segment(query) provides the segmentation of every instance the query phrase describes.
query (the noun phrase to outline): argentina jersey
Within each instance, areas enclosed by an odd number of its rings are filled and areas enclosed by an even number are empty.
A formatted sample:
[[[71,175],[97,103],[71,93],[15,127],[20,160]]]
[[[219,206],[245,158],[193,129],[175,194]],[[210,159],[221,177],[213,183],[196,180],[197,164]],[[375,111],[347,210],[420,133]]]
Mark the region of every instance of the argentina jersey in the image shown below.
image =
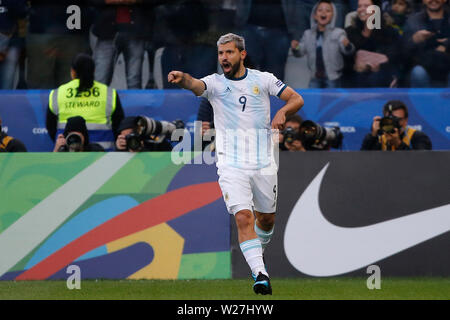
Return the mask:
[[[272,163],[273,159],[274,145],[272,139],[270,112],[270,95],[279,97],[287,85],[270,73],[247,68],[244,77],[229,79],[222,74],[214,74],[200,79],[206,84],[206,89],[202,95],[210,101],[214,112],[214,124],[216,132],[216,143],[217,163],[218,167],[224,164],[244,169],[260,169],[266,167]]]

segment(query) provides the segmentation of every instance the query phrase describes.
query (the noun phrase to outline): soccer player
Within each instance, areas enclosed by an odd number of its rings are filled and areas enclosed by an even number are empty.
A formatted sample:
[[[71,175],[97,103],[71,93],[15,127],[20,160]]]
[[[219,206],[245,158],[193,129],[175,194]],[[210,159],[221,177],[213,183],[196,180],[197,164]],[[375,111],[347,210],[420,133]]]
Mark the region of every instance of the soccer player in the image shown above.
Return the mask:
[[[303,98],[291,88],[278,79],[273,74],[244,67],[246,55],[244,38],[235,34],[229,33],[220,37],[217,43],[218,49],[218,59],[224,74],[213,74],[199,80],[181,71],[171,71],[168,75],[168,81],[191,91],[196,95],[208,98],[213,108],[216,133],[216,147],[219,182],[228,212],[234,215],[238,231],[238,240],[243,254],[251,270],[254,281],[253,289],[256,294],[272,294],[270,279],[263,260],[263,251],[272,237],[274,228],[277,194],[277,167],[274,163],[272,128],[275,133],[284,127],[286,116],[297,112],[304,104]],[[277,96],[287,103],[278,111],[270,124],[270,95]]]

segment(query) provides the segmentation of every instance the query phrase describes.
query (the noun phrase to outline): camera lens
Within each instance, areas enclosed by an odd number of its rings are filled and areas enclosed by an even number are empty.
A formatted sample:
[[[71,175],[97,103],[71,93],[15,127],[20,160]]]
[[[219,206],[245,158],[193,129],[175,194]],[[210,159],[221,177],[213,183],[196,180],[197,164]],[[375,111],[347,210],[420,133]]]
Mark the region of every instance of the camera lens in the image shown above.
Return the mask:
[[[125,137],[126,141],[126,145],[128,150],[138,151],[141,147],[141,140],[138,135],[134,134],[130,134]]]
[[[304,120],[300,127],[300,132],[299,136],[302,143],[306,150],[325,150],[331,148],[339,148],[342,144],[343,136],[340,131],[339,127],[335,127],[331,128],[323,127],[321,125],[310,120]]]
[[[66,139],[66,143],[69,147],[70,146],[74,144],[81,144],[82,141],[80,136],[78,134],[72,133],[68,135]]]
[[[80,135],[76,133],[72,132],[73,133],[69,133],[66,138],[66,150],[61,150],[64,151],[74,152],[78,152],[82,151],[83,148],[82,143],[82,139]]]
[[[321,140],[325,135],[324,129],[321,126],[314,122],[309,120],[305,120],[302,124],[300,128],[300,134],[302,142],[306,145],[312,144],[317,140]]]
[[[282,133],[284,138],[284,142],[291,143],[295,140],[296,140],[297,133],[296,132],[292,127],[287,127]]]

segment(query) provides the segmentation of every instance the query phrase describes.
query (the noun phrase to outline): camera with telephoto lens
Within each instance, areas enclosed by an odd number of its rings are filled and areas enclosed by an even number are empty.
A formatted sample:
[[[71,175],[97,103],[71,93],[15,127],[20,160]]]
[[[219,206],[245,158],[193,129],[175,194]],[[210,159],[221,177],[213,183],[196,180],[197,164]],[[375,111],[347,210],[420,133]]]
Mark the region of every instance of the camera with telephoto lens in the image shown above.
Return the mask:
[[[135,120],[132,133],[125,137],[126,141],[126,146],[128,150],[136,151],[140,151],[143,147],[143,143],[150,141],[153,143],[161,143],[166,137],[171,135],[174,130],[184,128],[184,122],[181,120],[176,120],[172,122],[164,121],[160,121],[144,116],[138,116]]]
[[[284,143],[288,143],[290,144],[296,140],[300,140],[300,137],[298,131],[291,127],[286,127],[281,133],[283,136],[283,145]]]
[[[395,133],[395,129],[401,130],[400,129],[400,127],[399,118],[390,114],[380,119],[380,127],[379,134],[389,133],[390,134]]]
[[[60,147],[58,151],[59,152],[81,152],[83,148],[82,140],[79,134],[72,132],[67,135],[66,140],[66,144]]]
[[[339,127],[335,127],[331,128],[324,127],[310,120],[304,120],[299,129],[299,139],[306,150],[327,150],[331,147],[332,148],[340,148],[342,145],[343,135]]]

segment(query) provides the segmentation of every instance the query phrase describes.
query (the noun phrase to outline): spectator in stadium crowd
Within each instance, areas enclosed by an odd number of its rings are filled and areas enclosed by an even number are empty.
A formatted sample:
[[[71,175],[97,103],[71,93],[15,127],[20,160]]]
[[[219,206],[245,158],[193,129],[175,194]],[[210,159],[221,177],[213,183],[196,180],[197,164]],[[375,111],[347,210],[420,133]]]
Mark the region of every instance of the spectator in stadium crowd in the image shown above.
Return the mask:
[[[393,87],[397,86],[398,76],[398,71],[396,66],[399,62],[402,52],[399,46],[399,36],[397,31],[391,27],[386,25],[384,19],[381,19],[381,29],[370,29],[367,22],[370,15],[366,11],[369,6],[374,5],[381,5],[377,0],[359,0],[358,3],[357,15],[353,20],[351,25],[345,29],[349,40],[355,47],[355,54],[352,59],[347,60],[348,66],[352,71],[346,74],[350,73],[351,83],[357,87]]]
[[[66,71],[70,69],[73,56],[81,52],[85,53],[89,52],[89,43],[88,39],[90,22],[92,18],[91,11],[88,7],[79,4],[82,14],[80,14],[81,24],[80,29],[69,29],[67,25],[67,21],[70,16],[67,12],[67,8],[74,3],[70,0],[61,0],[57,1],[49,0],[30,0],[31,5],[29,30],[26,41],[27,61],[27,80],[28,88],[33,89],[49,89],[54,88],[70,80],[70,74]]]
[[[407,18],[412,13],[413,9],[413,5],[411,0],[392,0],[389,9],[385,12],[384,12],[383,16],[386,22],[386,24],[396,29],[400,36],[403,36]]]
[[[300,127],[303,121],[303,120],[298,114],[294,114],[287,117],[285,123],[285,129],[279,133],[279,146],[280,150],[285,151],[306,151],[299,137]],[[290,132],[290,137],[286,136],[286,132]]]
[[[15,89],[14,79],[19,67],[19,61],[24,49],[27,24],[28,8],[26,0],[4,0],[0,2],[0,89]]]
[[[67,122],[63,133],[58,135],[54,148],[53,152],[103,152],[104,150],[102,146],[96,143],[90,143],[89,138],[89,134],[86,126],[86,122],[84,118],[79,116],[67,118]]]
[[[445,6],[446,0],[423,0],[424,6],[421,11],[409,17],[405,30],[405,48],[412,58],[413,69],[411,70],[410,81],[411,87],[429,87],[433,86],[444,87],[450,86],[450,12]]]
[[[300,19],[296,23],[295,27],[296,31],[295,36],[299,37],[291,41],[291,48],[294,49],[298,46],[299,39],[300,39],[305,31],[310,28],[310,17],[314,7],[317,5],[318,1],[316,0],[293,0],[293,2],[297,2],[298,12],[296,12],[296,18]],[[345,17],[351,8],[351,1],[341,0],[334,0],[333,3],[336,8],[335,14],[336,18],[335,26],[339,28],[344,28],[344,23]]]
[[[425,7],[424,0],[411,0],[413,4],[413,11],[414,13],[419,12]],[[449,4],[448,2],[444,5],[448,8]]]
[[[386,25],[390,26],[398,32],[400,39],[404,40],[403,39],[406,22],[408,18],[411,14],[413,12],[414,6],[411,0],[392,0],[387,10],[383,13],[383,17],[386,22]],[[400,47],[401,57],[402,63],[397,64],[398,84],[399,87],[409,87],[409,73],[411,69],[411,65],[409,57],[409,54],[400,43]]]
[[[383,117],[388,121],[382,120],[381,116],[375,116],[372,123],[371,132],[366,135],[362,143],[361,150],[380,150],[384,151],[407,150],[432,150],[432,143],[428,136],[424,133],[418,130],[408,127],[408,108],[404,102],[397,100],[391,100],[386,103],[383,108]],[[390,117],[390,119],[386,119],[386,117]]]
[[[297,40],[301,38],[301,28],[299,25],[301,21],[301,1],[295,0],[237,0],[236,19],[236,23],[237,33],[241,34],[246,40],[246,44],[247,51],[251,53],[253,62],[256,69],[272,73],[282,81],[285,75],[285,67],[289,51],[291,40]]]
[[[349,41],[344,30],[340,28],[335,28],[336,16],[336,6],[329,0],[320,0],[314,7],[311,16],[311,28],[305,31],[299,44],[293,51],[294,56],[299,57],[307,55],[307,63],[312,75],[309,85],[310,88],[333,88],[340,87],[340,79],[344,65],[343,55],[351,55],[354,51],[354,46]]]
[[[89,0],[97,7],[97,15],[93,25],[92,32],[97,39],[94,50],[94,57],[96,68],[95,79],[100,82],[105,84],[110,85],[114,71],[115,64],[120,53],[122,53],[124,57],[127,89],[142,89],[142,71],[145,49],[146,39],[151,32],[154,5],[152,0]]]
[[[62,85],[56,89],[51,91],[49,97],[49,104],[47,110],[47,115],[46,126],[50,136],[54,141],[56,135],[62,132],[66,124],[68,118],[79,115],[83,117],[86,121],[90,136],[91,141],[99,143],[105,150],[109,151],[114,149],[115,135],[120,122],[124,118],[124,114],[119,97],[115,89],[94,80],[95,65],[93,60],[89,55],[83,54],[78,54],[73,60],[72,66],[70,70],[72,81]]]
[[[0,116],[0,152],[27,152],[27,150],[23,142],[18,139],[11,136],[7,135],[7,133],[3,131],[2,126],[2,120]]]
[[[142,139],[138,138],[135,131],[137,116],[130,116],[124,118],[121,122],[118,129],[118,135],[115,144],[115,150],[118,151],[139,152],[148,151],[172,151],[172,146],[169,140],[163,135],[155,136],[151,135]]]
[[[161,43],[164,48],[161,58],[161,66],[162,74],[166,74],[175,69],[182,69],[195,77],[200,78],[212,73],[217,72],[217,48],[215,43],[216,38],[211,41],[208,36],[209,31],[211,26],[209,16],[210,11],[206,1],[196,0],[184,0],[177,3],[168,3],[158,8],[157,29],[159,33],[154,35],[157,43]],[[163,88],[178,89],[176,85],[172,84],[167,81],[167,77],[163,77],[162,82]],[[231,23],[228,28],[233,28]]]

